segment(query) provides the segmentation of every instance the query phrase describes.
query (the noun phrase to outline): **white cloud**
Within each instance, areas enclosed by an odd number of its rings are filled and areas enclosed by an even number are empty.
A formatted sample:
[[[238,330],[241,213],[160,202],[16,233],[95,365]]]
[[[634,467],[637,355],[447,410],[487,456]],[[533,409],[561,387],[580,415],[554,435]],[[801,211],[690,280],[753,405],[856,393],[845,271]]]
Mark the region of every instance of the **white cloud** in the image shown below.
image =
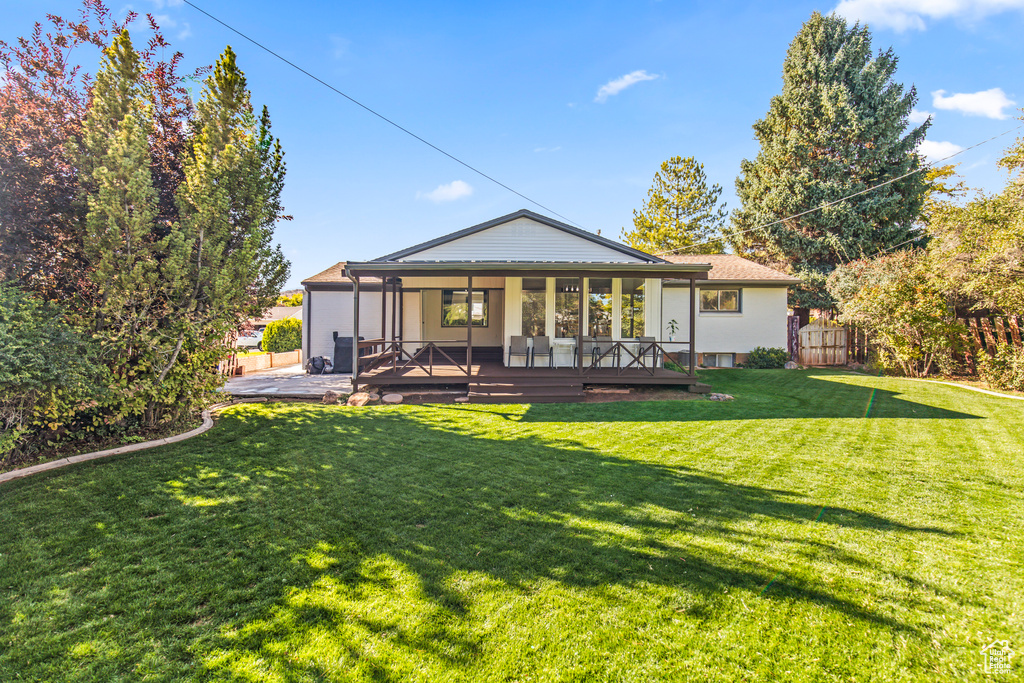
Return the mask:
[[[918,146],[918,152],[930,162],[936,162],[941,160],[963,150],[964,148],[954,143],[946,141],[937,141],[925,140]]]
[[[934,117],[934,112],[924,111],[912,110],[908,117],[909,122],[915,124],[923,123],[930,117]]]
[[[535,153],[554,152],[561,150],[561,146],[557,146],[552,148],[542,147],[538,147],[533,150]]]
[[[183,22],[182,29],[178,34],[177,38],[180,40],[186,39],[192,35],[192,31],[189,22]]]
[[[1024,9],[1024,0],[842,0],[835,8],[833,12],[850,20],[866,23],[873,28],[889,28],[898,32],[926,29],[926,19],[938,20],[950,18],[973,20],[979,20],[987,16],[1005,11]]]
[[[439,203],[453,201],[472,195],[473,189],[469,184],[461,180],[456,180],[448,184],[444,184],[440,185],[431,192],[417,192],[416,199],[426,199],[435,203]]]
[[[604,103],[609,97],[617,94],[629,87],[637,83],[645,81],[654,80],[660,77],[656,74],[649,74],[644,70],[637,70],[608,82],[599,89],[594,101],[600,103]]]
[[[968,115],[982,116],[995,119],[1005,119],[1009,117],[1002,109],[1015,105],[1014,101],[1009,100],[1001,88],[994,88],[989,90],[972,93],[956,93],[946,97],[944,89],[932,92],[934,106],[939,109],[958,111]]]

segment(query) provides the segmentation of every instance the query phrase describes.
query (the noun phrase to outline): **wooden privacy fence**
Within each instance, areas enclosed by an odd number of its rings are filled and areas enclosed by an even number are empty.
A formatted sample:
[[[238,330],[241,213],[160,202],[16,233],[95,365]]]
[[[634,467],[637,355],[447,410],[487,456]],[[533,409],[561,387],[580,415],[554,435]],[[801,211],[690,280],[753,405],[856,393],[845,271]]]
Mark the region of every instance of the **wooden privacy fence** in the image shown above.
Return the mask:
[[[799,361],[800,365],[815,366],[847,365],[848,360],[848,332],[844,326],[824,319],[819,319],[799,329]]]
[[[1022,335],[1021,331],[1022,323],[1021,316],[1015,315],[992,317],[985,316],[973,317],[961,320],[968,329],[964,353],[964,359],[968,370],[972,373],[977,372],[976,359],[982,353],[993,355],[998,347],[1005,344],[1017,346],[1022,346]]]

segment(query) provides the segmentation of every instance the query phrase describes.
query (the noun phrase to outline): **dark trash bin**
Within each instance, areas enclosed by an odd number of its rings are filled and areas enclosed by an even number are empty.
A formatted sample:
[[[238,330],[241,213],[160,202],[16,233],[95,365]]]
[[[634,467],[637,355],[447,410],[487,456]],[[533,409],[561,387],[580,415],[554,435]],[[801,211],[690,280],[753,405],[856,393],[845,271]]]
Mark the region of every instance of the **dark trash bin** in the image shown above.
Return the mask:
[[[340,336],[336,330],[333,334],[334,342],[333,373],[352,374],[352,366],[353,338],[349,336]],[[360,336],[359,339],[364,341],[364,337]]]

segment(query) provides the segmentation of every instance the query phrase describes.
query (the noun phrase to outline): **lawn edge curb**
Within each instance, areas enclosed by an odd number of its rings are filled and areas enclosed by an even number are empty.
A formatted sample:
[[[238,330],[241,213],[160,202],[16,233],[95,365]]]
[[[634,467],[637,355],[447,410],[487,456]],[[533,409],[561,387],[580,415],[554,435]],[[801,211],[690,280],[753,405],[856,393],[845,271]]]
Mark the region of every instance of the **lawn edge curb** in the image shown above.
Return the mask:
[[[1024,396],[1017,396],[993,391],[958,383],[918,378],[903,378],[914,381],[931,383],[961,388],[992,396],[1017,400],[1024,400]]]
[[[43,472],[58,469],[75,464],[104,458],[116,455],[148,449],[180,442],[203,434],[214,426],[212,416],[213,412],[238,403],[253,402],[265,402],[264,398],[234,400],[215,404],[202,411],[202,425],[186,432],[168,437],[140,443],[121,446],[114,448],[71,456],[3,473],[0,473],[0,484],[10,481],[19,479]]]

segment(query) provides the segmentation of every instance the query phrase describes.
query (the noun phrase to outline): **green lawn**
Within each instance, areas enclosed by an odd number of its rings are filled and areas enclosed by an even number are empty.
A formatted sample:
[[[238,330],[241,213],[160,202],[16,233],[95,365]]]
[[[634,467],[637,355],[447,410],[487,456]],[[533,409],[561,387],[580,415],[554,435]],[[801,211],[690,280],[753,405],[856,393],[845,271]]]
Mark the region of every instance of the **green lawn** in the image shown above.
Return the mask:
[[[180,444],[0,485],[0,680],[93,681],[140,680],[332,681],[337,680],[707,680],[736,681],[1012,680],[983,674],[980,647],[997,638],[1024,652],[1024,404],[946,386],[828,372],[739,370],[708,373],[705,379],[737,399],[729,404],[706,401],[518,406],[413,406],[358,409],[301,404],[234,406],[207,435]]]

